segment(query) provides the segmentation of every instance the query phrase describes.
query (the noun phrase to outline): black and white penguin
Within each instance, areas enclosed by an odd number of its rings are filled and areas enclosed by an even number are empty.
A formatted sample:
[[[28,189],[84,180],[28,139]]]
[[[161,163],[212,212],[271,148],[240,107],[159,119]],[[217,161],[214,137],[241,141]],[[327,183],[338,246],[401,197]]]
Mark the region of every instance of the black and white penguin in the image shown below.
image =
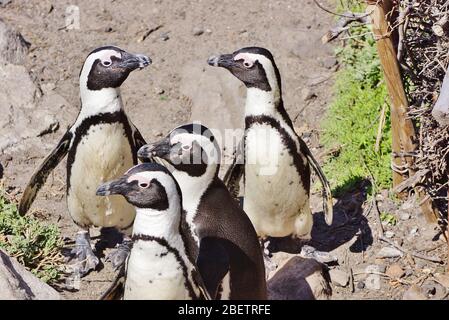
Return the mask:
[[[230,54],[225,54],[209,58],[208,65],[225,68],[246,85],[247,93],[245,111],[244,164],[235,164],[232,170],[227,173],[226,178],[232,177],[239,178],[239,172],[244,172],[244,209],[253,223],[258,234],[262,238],[291,236],[303,239],[310,239],[311,230],[313,225],[313,219],[309,201],[310,193],[310,165],[315,170],[322,183],[324,192],[324,205],[325,219],[328,225],[332,223],[332,199],[329,184],[319,165],[302,139],[295,133],[293,125],[283,105],[281,77],[272,55],[267,49],[256,47],[247,47]]]
[[[194,240],[195,245],[189,249],[195,258],[200,272],[211,297],[218,299],[267,299],[265,271],[262,253],[255,230],[246,214],[240,207],[218,176],[221,157],[220,149],[211,131],[207,128],[198,124],[188,124],[176,128],[165,138],[158,142],[143,147],[138,151],[138,156],[143,159],[157,157],[164,162],[179,184],[183,194],[183,206],[186,213],[186,222],[192,231],[191,235]]]
[[[209,297],[195,266],[193,257],[188,255],[186,242],[191,238],[185,237],[181,228],[182,216],[182,193],[176,181],[167,169],[161,165],[154,163],[144,163],[131,168],[124,176],[100,186],[97,190],[97,196],[121,195],[137,210],[132,233],[133,245],[125,265],[120,285],[113,284],[113,291],[109,290],[103,298],[111,297],[136,300],[187,300],[208,299]]]
[[[93,226],[102,227],[114,227],[129,233],[135,216],[135,209],[122,198],[99,197],[94,194],[98,185],[106,181],[120,176],[137,163],[137,151],[145,142],[141,135],[125,113],[120,91],[120,87],[132,71],[143,68],[151,64],[151,60],[142,54],[131,54],[112,45],[95,49],[87,57],[82,68],[79,79],[81,102],[81,109],[75,122],[65,134],[54,150],[48,155],[32,177],[22,196],[18,211],[23,215],[28,211],[38,192],[51,172],[67,154],[67,201],[69,213],[73,220],[81,229],[76,238],[76,246],[73,252],[81,263],[80,268],[81,276],[96,267],[100,260],[93,253],[90,242],[89,228]],[[120,265],[126,257],[126,247],[119,247],[111,257],[114,266]]]

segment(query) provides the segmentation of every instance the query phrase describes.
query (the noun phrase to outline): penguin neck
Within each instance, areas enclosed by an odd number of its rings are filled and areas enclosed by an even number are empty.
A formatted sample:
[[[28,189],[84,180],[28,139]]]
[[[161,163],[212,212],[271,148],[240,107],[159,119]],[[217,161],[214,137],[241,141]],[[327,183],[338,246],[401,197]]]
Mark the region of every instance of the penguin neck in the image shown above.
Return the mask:
[[[283,123],[293,129],[293,124],[286,111],[283,102],[282,93],[278,86],[274,90],[266,91],[256,88],[248,88],[245,109],[245,118],[247,119],[253,117],[263,116],[267,116],[275,119]]]
[[[159,238],[163,238],[170,242],[170,240],[179,235],[181,208],[179,204],[172,208],[171,206],[166,210],[162,211],[146,208],[136,208],[136,215],[133,227],[133,236],[144,236]]]
[[[172,173],[179,185],[181,189],[183,196],[183,207],[186,211],[188,215],[188,220],[189,218],[193,219],[193,217],[189,217],[189,215],[196,211],[202,196],[212,182],[215,178],[217,174],[218,170],[218,165],[208,165],[206,168],[206,172],[200,176],[191,176],[186,172],[178,170],[174,170]]]
[[[99,90],[90,90],[86,87],[81,87],[80,91],[81,93],[81,103],[82,105],[80,115],[84,118],[94,115],[104,113],[113,113],[118,112],[123,110],[123,103],[121,95],[120,88],[106,88]]]

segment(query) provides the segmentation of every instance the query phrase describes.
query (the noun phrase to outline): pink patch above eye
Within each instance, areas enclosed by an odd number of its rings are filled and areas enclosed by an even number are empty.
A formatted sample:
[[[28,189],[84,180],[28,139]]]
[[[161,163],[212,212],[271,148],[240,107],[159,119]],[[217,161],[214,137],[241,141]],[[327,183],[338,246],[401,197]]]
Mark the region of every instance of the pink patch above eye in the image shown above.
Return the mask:
[[[235,61],[242,60],[245,67],[251,67],[253,66],[255,62],[253,58],[248,54],[244,53],[237,54],[234,58]]]

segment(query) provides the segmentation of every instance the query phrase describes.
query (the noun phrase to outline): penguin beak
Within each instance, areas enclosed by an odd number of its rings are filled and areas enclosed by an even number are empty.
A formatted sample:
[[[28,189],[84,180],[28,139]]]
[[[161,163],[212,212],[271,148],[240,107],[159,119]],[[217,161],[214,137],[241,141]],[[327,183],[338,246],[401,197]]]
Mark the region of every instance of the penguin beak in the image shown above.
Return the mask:
[[[96,192],[96,196],[100,196],[119,195],[117,194],[123,195],[125,192],[127,188],[127,182],[126,177],[122,177],[122,178],[105,183],[99,186]]]
[[[154,157],[159,157],[157,158],[165,159],[169,155],[171,150],[170,141],[169,137],[167,137],[155,143],[145,145],[139,149],[138,153],[138,157],[141,159],[150,159]]]
[[[235,63],[233,54],[222,54],[224,55],[213,56],[208,59],[208,61],[207,61],[210,66],[228,68],[233,67]]]
[[[120,63],[120,67],[131,70],[140,69],[142,69],[148,66],[152,63],[152,61],[149,57],[142,54],[131,54],[126,52],[122,54],[122,62]]]

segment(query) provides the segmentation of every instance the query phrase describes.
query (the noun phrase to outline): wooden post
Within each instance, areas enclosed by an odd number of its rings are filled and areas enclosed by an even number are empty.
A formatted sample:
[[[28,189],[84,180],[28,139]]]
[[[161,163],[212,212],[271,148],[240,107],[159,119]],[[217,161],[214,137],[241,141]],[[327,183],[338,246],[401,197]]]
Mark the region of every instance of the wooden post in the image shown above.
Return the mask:
[[[385,80],[391,101],[392,148],[395,155],[393,161],[398,168],[408,169],[409,176],[413,176],[415,172],[413,171],[414,158],[410,156],[404,156],[404,154],[414,153],[417,149],[415,129],[411,120],[407,118],[407,110],[409,106],[404,88],[396,53],[391,37],[389,25],[386,16],[393,8],[391,1],[387,0],[379,1],[368,0],[367,12],[370,14],[372,21],[372,30],[376,39],[379,56],[384,73]],[[436,222],[436,214],[430,197],[424,198],[425,196],[421,190],[415,190],[419,198],[426,199],[421,201],[421,209],[429,222]],[[395,171],[393,173],[393,187],[396,187],[408,177]],[[398,195],[404,197],[404,194]]]

